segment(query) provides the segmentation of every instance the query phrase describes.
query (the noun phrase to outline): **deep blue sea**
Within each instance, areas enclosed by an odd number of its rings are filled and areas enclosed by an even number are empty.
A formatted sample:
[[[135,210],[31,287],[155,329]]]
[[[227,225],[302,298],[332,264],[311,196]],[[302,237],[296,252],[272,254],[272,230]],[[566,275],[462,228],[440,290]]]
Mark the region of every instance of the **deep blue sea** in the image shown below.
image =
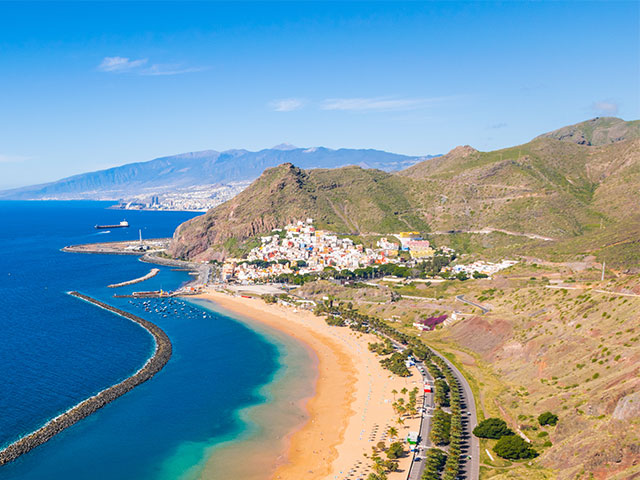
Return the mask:
[[[173,356],[163,370],[147,382],[10,464],[0,468],[0,479],[83,479],[168,479],[193,478],[211,446],[240,436],[246,427],[238,413],[245,407],[265,401],[259,389],[270,382],[281,368],[279,346],[264,335],[227,316],[181,300],[154,300],[152,309],[146,312],[141,300],[115,299],[106,285],[137,278],[156,266],[140,262],[135,256],[77,254],[60,252],[65,245],[137,238],[139,228],[145,238],[171,236],[176,226],[196,214],[183,212],[110,211],[106,202],[2,202],[0,209],[0,447],[9,444],[85,398],[125,378],[144,364],[154,348],[151,336],[138,325],[65,294],[74,289],[153,321],[166,331],[173,344]],[[173,289],[190,279],[187,273],[160,266],[162,272],[144,283],[117,289],[118,294],[136,290]],[[104,233],[93,228],[96,223],[116,223],[126,218],[132,227]]]

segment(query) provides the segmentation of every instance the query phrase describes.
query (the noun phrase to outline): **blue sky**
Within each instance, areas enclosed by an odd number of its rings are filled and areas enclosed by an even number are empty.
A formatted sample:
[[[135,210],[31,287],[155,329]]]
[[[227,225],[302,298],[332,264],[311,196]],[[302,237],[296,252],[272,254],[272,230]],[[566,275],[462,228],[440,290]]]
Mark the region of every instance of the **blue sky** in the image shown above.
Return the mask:
[[[77,173],[188,151],[235,148],[260,149],[286,142],[301,146],[376,148],[406,154],[441,154],[462,143],[489,150],[525,142],[540,133],[599,115],[616,115],[628,120],[640,118],[640,14],[638,2],[477,2],[346,3],[342,2],[116,3],[0,3],[0,188],[44,182]]]

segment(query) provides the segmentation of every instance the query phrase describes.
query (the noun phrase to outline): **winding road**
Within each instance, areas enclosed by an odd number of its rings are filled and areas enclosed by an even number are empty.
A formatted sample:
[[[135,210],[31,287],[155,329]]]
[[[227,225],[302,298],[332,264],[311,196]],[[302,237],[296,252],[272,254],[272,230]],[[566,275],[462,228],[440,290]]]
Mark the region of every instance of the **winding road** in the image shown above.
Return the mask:
[[[488,313],[490,310],[490,308],[488,308],[482,305],[468,300],[464,298],[464,295],[457,295],[455,298],[461,302],[469,304],[478,308],[482,311],[482,314]]]

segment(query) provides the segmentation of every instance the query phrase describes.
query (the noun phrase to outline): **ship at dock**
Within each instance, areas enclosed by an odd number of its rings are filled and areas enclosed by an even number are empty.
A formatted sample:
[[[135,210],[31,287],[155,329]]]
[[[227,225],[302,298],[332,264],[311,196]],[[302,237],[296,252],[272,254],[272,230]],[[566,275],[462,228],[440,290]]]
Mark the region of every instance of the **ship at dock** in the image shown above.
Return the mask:
[[[106,229],[121,228],[125,228],[129,227],[129,224],[125,219],[118,224],[110,225],[95,225],[94,229]]]

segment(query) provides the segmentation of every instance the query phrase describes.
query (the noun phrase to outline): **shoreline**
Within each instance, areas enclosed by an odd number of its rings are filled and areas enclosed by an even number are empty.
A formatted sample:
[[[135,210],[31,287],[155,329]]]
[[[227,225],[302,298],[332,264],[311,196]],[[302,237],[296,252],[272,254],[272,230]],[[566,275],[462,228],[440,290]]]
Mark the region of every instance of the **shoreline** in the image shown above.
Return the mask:
[[[235,311],[220,302],[206,298],[190,296],[188,301],[239,323],[252,332],[261,336],[266,342],[275,346],[278,352],[278,368],[271,377],[255,391],[258,401],[247,405],[236,411],[235,416],[242,426],[239,432],[211,445],[199,466],[199,475],[193,478],[224,480],[231,478],[246,480],[264,480],[275,467],[285,461],[284,453],[287,449],[292,434],[299,429],[309,418],[306,405],[315,392],[318,359],[314,351],[305,343],[264,322],[258,321],[243,312]]]
[[[247,323],[256,322],[275,329],[301,343],[314,352],[317,358],[317,376],[314,387],[303,401],[306,417],[284,436],[281,443],[281,453],[275,458],[256,458],[244,456],[245,462],[257,462],[263,466],[261,474],[246,478],[282,480],[307,480],[365,478],[371,470],[369,463],[362,455],[371,453],[371,447],[382,441],[390,443],[386,430],[390,426],[395,426],[396,415],[392,407],[393,398],[392,391],[421,385],[414,376],[405,378],[396,377],[381,367],[375,355],[367,350],[367,341],[378,341],[376,336],[354,332],[347,328],[330,327],[324,320],[305,310],[299,311],[277,305],[267,305],[262,300],[231,296],[212,289],[194,298],[208,300],[241,317],[249,318]],[[410,455],[401,458],[399,470],[388,475],[389,480],[405,478],[411,461]],[[214,461],[210,459],[200,475],[202,479],[216,478]],[[409,429],[417,429],[419,419],[407,419],[407,426],[397,427],[401,439]]]
[[[61,432],[150,379],[164,367],[172,355],[172,346],[169,338],[161,328],[151,322],[124,311],[78,292],[72,291],[68,294],[70,295],[104,309],[138,324],[148,332],[153,338],[155,346],[154,351],[142,367],[122,381],[104,389],[92,396],[83,400],[45,423],[43,426],[11,443],[0,451],[0,466],[11,462],[35,448],[45,443]]]

